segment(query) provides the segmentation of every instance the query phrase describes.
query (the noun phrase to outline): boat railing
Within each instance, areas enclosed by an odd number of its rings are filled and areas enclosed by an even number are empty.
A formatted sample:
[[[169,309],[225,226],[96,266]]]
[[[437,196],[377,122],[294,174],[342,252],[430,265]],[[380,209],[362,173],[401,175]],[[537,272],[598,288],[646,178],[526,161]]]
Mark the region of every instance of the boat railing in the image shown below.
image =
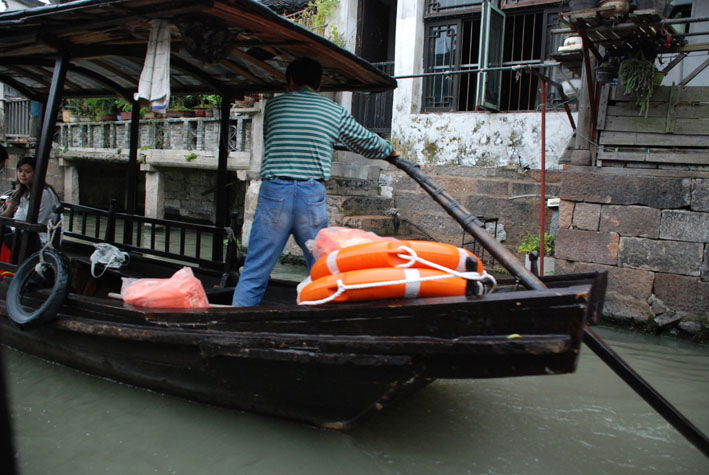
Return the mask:
[[[114,205],[108,210],[69,203],[63,203],[64,209],[62,236],[72,240],[87,241],[92,243],[107,242],[125,251],[149,257],[168,259],[193,264],[227,273],[235,271],[238,265],[237,255],[238,247],[230,228],[224,228],[210,225],[154,218],[117,212]]]

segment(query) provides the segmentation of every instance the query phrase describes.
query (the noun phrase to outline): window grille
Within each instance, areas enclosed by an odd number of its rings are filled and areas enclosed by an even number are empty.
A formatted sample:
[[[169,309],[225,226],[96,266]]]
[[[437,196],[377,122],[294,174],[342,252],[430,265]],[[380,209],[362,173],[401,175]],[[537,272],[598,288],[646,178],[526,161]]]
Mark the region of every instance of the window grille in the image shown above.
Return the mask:
[[[475,2],[477,8],[463,12],[457,11],[444,17],[440,15],[425,15],[425,50],[424,64],[426,73],[439,73],[498,66],[509,66],[542,63],[556,50],[563,38],[549,32],[558,22],[558,8],[542,10],[526,8],[508,9],[504,11],[504,35],[500,34],[501,25],[484,26],[481,22],[480,2]],[[536,110],[540,100],[538,93],[538,78],[526,72],[504,71],[500,73],[489,73],[484,95],[476,72],[426,76],[424,80],[422,105],[424,112],[448,111],[473,111],[482,107],[504,111],[529,111]],[[433,8],[460,8],[472,6],[473,1],[453,0],[437,3],[432,0],[427,0],[427,13]],[[502,63],[480,57],[480,43],[483,42],[483,50],[488,52],[502,38],[504,42],[502,48]],[[552,79],[562,80],[567,78],[557,70],[551,72]],[[489,100],[497,91],[501,92],[499,102]]]

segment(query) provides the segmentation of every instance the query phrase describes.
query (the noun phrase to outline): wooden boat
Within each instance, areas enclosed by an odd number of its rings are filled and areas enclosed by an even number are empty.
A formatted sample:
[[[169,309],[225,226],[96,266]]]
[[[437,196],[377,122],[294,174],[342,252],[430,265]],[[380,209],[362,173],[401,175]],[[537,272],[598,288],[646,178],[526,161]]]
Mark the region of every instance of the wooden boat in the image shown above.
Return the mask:
[[[273,281],[263,306],[249,308],[215,307],[200,311],[150,310],[130,308],[107,294],[119,291],[119,275],[113,270],[99,279],[91,278],[84,260],[72,260],[72,289],[56,320],[33,329],[20,329],[5,318],[0,318],[0,336],[2,342],[25,352],[109,378],[210,403],[291,418],[329,428],[346,429],[363,416],[439,378],[482,378],[569,373],[576,367],[585,319],[600,305],[604,276],[593,274],[555,277],[547,282],[550,288],[544,291],[516,289],[514,284],[502,287],[498,292],[481,296],[457,297],[322,305],[314,308],[295,305],[294,283]],[[210,290],[210,301],[217,302],[230,298],[232,288]],[[8,278],[0,284],[0,299],[5,299]],[[81,295],[85,288],[94,288],[93,296]]]
[[[383,408],[392,401],[439,378],[482,378],[564,373],[574,371],[586,321],[595,319],[603,301],[605,274],[559,276],[541,283],[495,242],[490,244],[473,217],[465,216],[460,223],[491,251],[496,249],[498,260],[529,289],[512,281],[493,294],[454,297],[322,305],[315,307],[295,306],[295,284],[273,281],[262,306],[249,308],[215,307],[198,311],[149,310],[130,308],[109,296],[120,291],[121,276],[166,277],[186,263],[194,266],[214,305],[229,302],[238,259],[231,244],[224,256],[221,244],[227,233],[226,172],[228,154],[226,140],[220,140],[214,225],[199,225],[141,217],[136,212],[138,102],[133,100],[132,137],[127,169],[125,213],[68,205],[62,250],[68,257],[71,278],[67,297],[54,320],[25,330],[0,317],[0,341],[34,355],[114,379],[207,402],[310,422],[324,427],[345,429],[367,413]],[[237,37],[232,54],[203,70],[179,48],[173,48],[173,64],[183,78],[178,84],[182,93],[208,93],[216,90],[229,99],[245,92],[285,90],[282,59],[307,54],[324,64],[324,90],[380,90],[394,87],[396,82],[362,60],[249,0],[170,2],[166,0],[83,0],[31,10],[0,14],[0,77],[33,99],[46,98],[47,108],[38,147],[36,177],[44,179],[64,78],[68,95],[87,96],[117,92],[130,100],[137,83],[136,68],[125,68],[123,57],[145,55],[145,20],[152,18],[180,19],[187,13],[211,26],[216,18]],[[89,273],[88,258],[94,241],[109,242],[132,254],[130,265],[96,278]],[[184,237],[188,232],[207,233],[213,250],[210,258],[184,252]],[[75,212],[109,220],[103,232],[92,233],[73,227]],[[22,305],[43,305],[49,294],[40,288],[26,288]],[[21,240],[11,263],[0,264],[0,269],[14,271],[25,257]],[[6,307],[10,278],[0,280],[0,314],[7,315]],[[54,64],[54,74],[44,82],[32,69]],[[0,218],[0,224],[37,231],[37,225]],[[220,131],[228,133],[228,100],[222,102]],[[181,238],[178,253],[170,249],[171,229]],[[96,60],[103,71],[122,72],[108,79],[91,67]],[[156,228],[164,229],[164,249],[156,245]],[[38,208],[38,196],[31,197],[32,208]],[[117,223],[122,222],[123,234],[116,232]],[[232,84],[235,70],[240,84]],[[152,235],[141,241],[147,228]],[[39,33],[47,41],[34,41]],[[69,64],[75,57],[82,65]],[[437,190],[437,200],[446,195]]]

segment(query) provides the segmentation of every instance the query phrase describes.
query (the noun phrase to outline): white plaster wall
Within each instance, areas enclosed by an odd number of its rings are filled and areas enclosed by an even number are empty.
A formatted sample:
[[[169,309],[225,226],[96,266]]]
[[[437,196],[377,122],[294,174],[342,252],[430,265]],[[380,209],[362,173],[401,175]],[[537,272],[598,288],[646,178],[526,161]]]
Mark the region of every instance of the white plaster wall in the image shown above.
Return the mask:
[[[421,163],[442,165],[447,164],[490,167],[511,165],[539,169],[541,164],[541,113],[506,113],[458,113],[400,114],[394,125],[393,136],[397,147],[409,158]],[[553,112],[546,115],[546,169],[554,169],[559,167],[558,161],[573,132],[565,113]]]
[[[391,137],[407,158],[421,163],[438,164],[453,164],[490,167],[512,165],[540,169],[541,118],[539,113],[488,113],[484,112],[420,113],[423,80],[419,78],[403,78],[398,80],[398,87],[394,94],[394,105]],[[399,0],[397,10],[395,76],[417,75],[423,72],[423,48],[425,31],[423,22],[424,0]],[[554,112],[547,114],[546,157],[547,168],[557,168],[559,157],[563,152],[573,132],[565,113]]]
[[[403,76],[419,74],[423,71],[423,57],[424,29],[423,22],[424,0],[399,0],[397,6],[397,15],[395,49],[395,76]],[[394,91],[392,128],[396,129],[409,121],[409,116],[420,111],[422,79],[418,78],[409,78],[407,79],[398,79],[398,88]]]

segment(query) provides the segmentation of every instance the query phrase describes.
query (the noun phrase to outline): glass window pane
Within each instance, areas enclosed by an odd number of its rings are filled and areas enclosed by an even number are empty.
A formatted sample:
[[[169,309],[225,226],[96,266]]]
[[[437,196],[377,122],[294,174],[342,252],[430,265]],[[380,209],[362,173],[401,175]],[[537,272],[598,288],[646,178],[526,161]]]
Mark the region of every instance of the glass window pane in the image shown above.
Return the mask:
[[[481,35],[481,46],[480,55],[482,68],[490,68],[502,66],[505,17],[504,13],[489,4],[485,3],[483,7]],[[479,74],[478,90],[480,94],[478,104],[482,107],[498,111],[500,107],[500,95],[502,74],[500,70],[492,72],[483,72]]]

